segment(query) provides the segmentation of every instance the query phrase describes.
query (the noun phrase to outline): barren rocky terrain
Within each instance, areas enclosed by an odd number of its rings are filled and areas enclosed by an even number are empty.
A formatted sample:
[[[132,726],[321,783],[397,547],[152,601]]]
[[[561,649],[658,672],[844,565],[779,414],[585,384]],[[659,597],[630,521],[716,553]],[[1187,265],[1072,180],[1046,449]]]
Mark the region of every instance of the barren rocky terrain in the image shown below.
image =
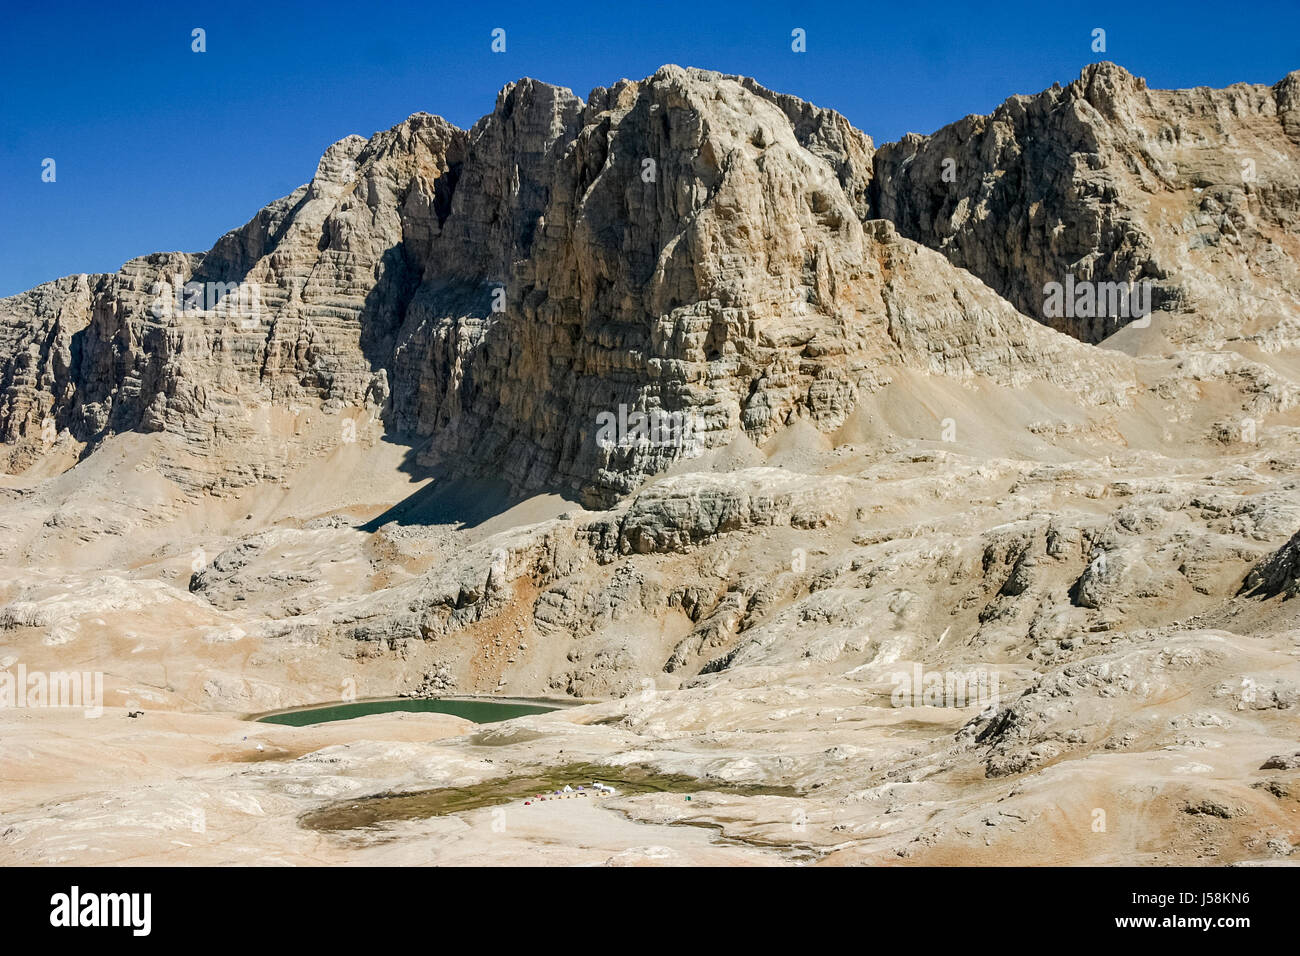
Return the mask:
[[[1300,856],[1300,321],[1300,70],[1269,86],[1162,91],[1106,62],[1070,83],[880,148],[839,115],[739,78],[675,66],[580,97],[529,78],[510,85],[471,131],[422,113],[368,139],[350,135],[328,148],[310,182],[198,254],[160,252],[109,275],[73,275],[0,302],[0,673],[102,673],[104,709],[0,706],[0,864],[1295,864]],[[387,714],[298,728],[248,721],[251,714],[312,703],[394,695],[568,697],[579,705],[487,726],[440,714]],[[1149,315],[1095,307],[1049,315],[1045,288],[1070,283],[1151,283]],[[589,785],[593,766],[621,792],[526,801],[509,782],[535,776]],[[456,812],[363,815],[388,797],[463,788]],[[639,413],[675,423],[669,437],[601,426]]]

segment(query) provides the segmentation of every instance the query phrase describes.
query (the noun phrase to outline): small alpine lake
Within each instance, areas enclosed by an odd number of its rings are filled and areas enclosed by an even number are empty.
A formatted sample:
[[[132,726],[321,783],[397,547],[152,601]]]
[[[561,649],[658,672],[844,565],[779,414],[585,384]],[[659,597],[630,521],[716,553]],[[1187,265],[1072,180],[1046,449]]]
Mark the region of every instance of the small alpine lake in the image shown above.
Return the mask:
[[[535,699],[435,698],[379,698],[348,702],[340,702],[266,713],[253,716],[254,721],[294,726],[305,726],[391,712],[440,713],[458,716],[480,724],[493,723],[521,716],[549,712],[567,705],[561,702]]]

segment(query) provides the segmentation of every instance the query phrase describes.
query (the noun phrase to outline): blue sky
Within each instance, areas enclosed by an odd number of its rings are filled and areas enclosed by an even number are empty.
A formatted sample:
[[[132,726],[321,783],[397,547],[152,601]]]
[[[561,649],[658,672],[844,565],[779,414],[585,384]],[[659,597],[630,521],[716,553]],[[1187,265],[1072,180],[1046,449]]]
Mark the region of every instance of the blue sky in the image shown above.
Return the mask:
[[[643,77],[668,62],[752,75],[765,85],[837,109],[881,144],[909,130],[926,133],[972,112],[988,112],[1006,97],[1071,81],[1088,61],[1113,59],[1160,88],[1274,82],[1300,65],[1300,2],[1039,3],[989,5],[933,0],[924,3],[666,2],[624,0],[517,3],[247,3],[231,0],[217,3],[164,3],[116,13],[101,3],[9,3],[0,22],[0,296],[70,273],[114,271],[128,258],[161,250],[201,251],[264,205],[308,180],[324,147],[350,133],[371,134],[423,109],[465,127],[490,110],[500,86],[523,75],[570,87],[580,96],[623,77]],[[191,29],[206,29],[207,53],[191,52]],[[506,29],[507,52],[490,52],[491,30]],[[1091,30],[1107,29],[1107,53],[1091,51]],[[807,53],[791,52],[791,30],[806,30]],[[56,182],[41,182],[42,160],[56,161]]]

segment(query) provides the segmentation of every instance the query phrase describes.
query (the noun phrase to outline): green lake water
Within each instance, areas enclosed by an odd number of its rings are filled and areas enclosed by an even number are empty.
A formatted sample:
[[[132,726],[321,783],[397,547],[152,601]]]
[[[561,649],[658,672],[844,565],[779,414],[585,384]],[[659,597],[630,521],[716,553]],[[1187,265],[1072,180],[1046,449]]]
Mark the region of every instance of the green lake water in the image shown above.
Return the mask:
[[[440,713],[455,715],[478,723],[492,723],[526,715],[543,713],[558,709],[553,705],[520,701],[504,701],[473,699],[432,699],[401,698],[341,703],[266,715],[258,718],[257,721],[294,726],[304,726],[333,721],[346,720],[371,714],[395,712]]]

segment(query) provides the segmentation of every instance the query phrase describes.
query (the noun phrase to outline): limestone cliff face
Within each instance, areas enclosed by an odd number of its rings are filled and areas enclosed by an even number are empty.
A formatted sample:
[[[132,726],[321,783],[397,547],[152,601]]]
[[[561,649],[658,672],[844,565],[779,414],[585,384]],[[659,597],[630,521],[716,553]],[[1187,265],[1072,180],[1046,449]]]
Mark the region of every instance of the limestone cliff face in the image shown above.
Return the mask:
[[[387,389],[382,357],[402,319],[405,299],[420,277],[419,254],[440,230],[467,136],[439,119],[420,114],[369,141],[350,136],[327,150],[311,183],[265,208],[247,225],[225,236],[206,255],[159,254],[128,262],[116,276],[72,276],[0,303],[3,333],[11,342],[3,357],[4,400],[0,420],[4,440],[15,444],[10,465],[20,467],[54,440],[94,443],[123,431],[168,432],[179,438],[162,468],[188,488],[212,490],[277,476],[277,463],[303,448],[271,448],[271,418],[298,415],[302,404],[330,407],[383,403]],[[199,294],[192,302],[181,290],[188,283],[198,284]]]
[[[658,409],[699,419],[704,443],[727,440],[741,427],[760,439],[793,414],[842,420],[859,374],[830,370],[844,345],[809,346],[814,338],[842,339],[850,285],[865,268],[862,225],[870,142],[836,115],[716,74],[667,67],[648,80],[593,91],[587,104],[529,80],[509,90],[471,135],[471,160],[453,203],[447,247],[434,249],[411,307],[396,369],[394,414],[400,427],[437,437],[428,457],[497,463],[518,488],[564,485],[599,499],[624,492],[683,453],[676,445],[598,447],[596,421],[602,412]]]
[[[360,410],[417,451],[417,461],[457,472],[502,476],[517,490],[560,489],[605,506],[685,456],[745,437],[758,444],[800,419],[831,432],[902,369],[1015,386],[1048,379],[1090,403],[1128,404],[1137,385],[1128,358],[1082,347],[1025,316],[1039,311],[1035,290],[1062,271],[1160,279],[1159,308],[1190,307],[1219,292],[1291,313],[1295,206],[1295,75],[1276,87],[1155,94],[1115,67],[1092,67],[1076,85],[1009,102],[990,119],[971,118],[927,140],[912,138],[879,151],[842,117],[737,77],[667,66],[645,80],[593,90],[588,99],[529,79],[507,86],[493,110],[467,133],[424,113],[368,140],[353,135],[327,149],[312,180],[200,255],[162,254],[131,261],[115,276],[75,276],[0,302],[1,429],[12,471],[54,444],[77,450],[124,431],[164,432],[171,439],[159,467],[188,489],[213,491],[280,476],[291,460],[316,453],[301,425],[307,416]],[[599,441],[598,421],[621,410],[670,412],[693,424],[693,442]],[[1258,184],[1232,187],[1225,137],[1258,157]],[[1155,227],[1198,242],[1196,250],[1173,253]],[[1091,341],[1107,331],[1095,323],[1057,325]],[[937,170],[946,155],[957,155],[958,183],[944,183]],[[1223,281],[1189,273],[1196,264],[1222,265]],[[188,282],[204,293],[196,305],[172,294]],[[1196,190],[1199,213],[1179,206]]]
[[[972,115],[927,137],[911,135],[876,152],[872,188],[873,215],[893,220],[902,234],[943,252],[953,263],[976,274],[1025,313],[1087,342],[1097,342],[1117,331],[1133,317],[1045,314],[1044,285],[1064,282],[1066,274],[1092,282],[1152,282],[1152,308],[1171,317],[1161,328],[1170,340],[1210,342],[1249,334],[1300,318],[1300,71],[1271,87],[1240,84],[1221,90],[1157,91],[1113,63],[1088,66],[1076,82],[1032,96],[1013,97],[988,116]]]
[[[0,407],[0,439],[11,445],[30,435],[38,439],[44,423],[56,406],[67,407],[75,398],[75,387],[72,379],[73,337],[85,328],[96,291],[105,284],[105,277],[80,275],[64,278],[2,301],[3,320],[0,324],[3,376],[3,403]]]

